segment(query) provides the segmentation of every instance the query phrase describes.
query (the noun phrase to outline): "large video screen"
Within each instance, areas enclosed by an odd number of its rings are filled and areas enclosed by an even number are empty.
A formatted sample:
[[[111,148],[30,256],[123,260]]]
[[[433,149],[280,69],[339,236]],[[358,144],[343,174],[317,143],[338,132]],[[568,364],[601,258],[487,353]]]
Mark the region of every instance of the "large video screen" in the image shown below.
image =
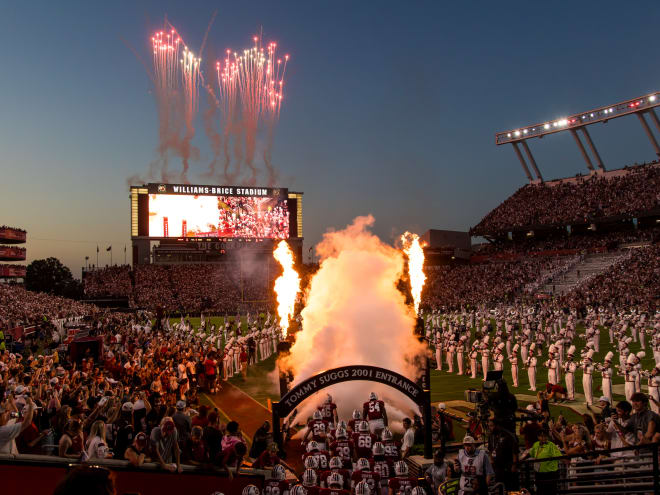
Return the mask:
[[[289,215],[286,197],[228,196],[172,194],[149,194],[149,237],[232,237],[285,239],[289,237]]]

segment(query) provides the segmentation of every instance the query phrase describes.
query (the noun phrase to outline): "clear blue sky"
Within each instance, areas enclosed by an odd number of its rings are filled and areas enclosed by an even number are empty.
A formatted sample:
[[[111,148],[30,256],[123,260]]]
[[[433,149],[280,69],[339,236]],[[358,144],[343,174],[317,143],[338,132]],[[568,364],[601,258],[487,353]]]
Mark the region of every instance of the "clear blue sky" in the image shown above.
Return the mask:
[[[101,246],[101,264],[107,263],[104,247],[113,244],[115,261],[123,261],[123,245],[130,245],[127,176],[144,172],[157,153],[157,114],[148,76],[122,38],[149,61],[151,32],[161,27],[166,14],[193,50],[198,49],[213,11],[219,10],[208,40],[208,49],[243,48],[263,25],[264,40],[274,40],[291,55],[285,96],[272,157],[281,175],[280,186],[304,191],[304,226],[307,246],[317,242],[328,227],[342,227],[358,215],[372,213],[376,218],[375,232],[388,242],[407,228],[422,233],[429,228],[467,229],[526,181],[512,148],[494,146],[494,132],[574,113],[660,89],[657,32],[660,2],[350,2],[216,2],[6,2],[0,10],[0,159],[3,185],[0,200],[0,223],[27,228],[29,260],[56,255],[78,275],[86,254],[94,260],[97,243]],[[634,117],[595,126],[591,133],[608,168],[654,159],[654,152]],[[545,178],[556,178],[587,170],[569,134],[530,142]],[[200,132],[195,142],[203,152],[190,177],[195,183],[211,158],[206,138]]]

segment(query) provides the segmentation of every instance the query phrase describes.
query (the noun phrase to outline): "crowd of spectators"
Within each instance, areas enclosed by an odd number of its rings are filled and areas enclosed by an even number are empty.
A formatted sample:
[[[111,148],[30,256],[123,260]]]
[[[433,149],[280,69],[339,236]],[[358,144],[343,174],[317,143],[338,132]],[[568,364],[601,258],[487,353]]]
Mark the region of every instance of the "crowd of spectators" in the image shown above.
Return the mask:
[[[114,266],[86,272],[83,279],[86,297],[91,298],[107,296],[116,297],[127,297],[134,307],[155,310],[159,308],[165,311],[179,311],[183,313],[198,313],[205,311],[220,313],[230,313],[240,310],[266,310],[274,306],[272,290],[275,278],[279,275],[279,266],[274,261],[245,263],[235,262],[208,264],[137,265],[133,270],[130,266]]]
[[[219,208],[219,230],[221,235],[228,235],[237,237],[286,239],[289,235],[289,213],[284,202],[276,201],[271,198],[245,197],[238,197],[229,196],[221,198],[229,208]]]
[[[26,230],[19,228],[5,225],[1,225],[3,226],[0,226],[0,230],[8,229],[20,232],[26,233]]]
[[[35,292],[27,291],[23,287],[0,284],[0,329],[12,328],[18,326],[38,324],[56,319],[62,319],[75,316],[95,314],[100,311],[96,306],[56,296]]]
[[[523,227],[562,225],[587,222],[597,219],[625,215],[631,217],[657,208],[660,204],[660,168],[655,164],[632,167],[626,173],[609,177],[595,175],[570,181],[566,180],[549,185],[544,183],[525,185],[482,219],[471,231],[471,235],[479,235],[500,233]]]
[[[218,469],[238,468],[246,454],[246,443],[236,422],[221,423],[219,410],[199,404],[198,391],[218,388],[216,377],[223,376],[223,351],[208,343],[205,332],[199,333],[187,323],[152,328],[151,317],[104,312],[89,322],[90,335],[102,339],[102,351],[88,350],[81,359],[71,360],[70,355],[54,345],[39,353],[27,348],[21,353],[0,352],[0,453],[55,455],[81,461],[110,458],[127,460],[136,467],[150,461],[169,471],[180,471],[183,463]]]
[[[98,269],[88,270],[83,273],[84,290],[86,297],[92,298],[105,297],[127,297],[131,296],[133,288],[131,277],[131,269],[129,265],[115,265]]]
[[[451,266],[447,265],[425,268],[427,277],[422,294],[422,304],[434,308],[444,307],[449,308],[456,308],[467,305],[477,305],[487,303],[512,300],[524,286],[535,281],[545,273],[550,272],[565,262],[561,257],[551,258],[535,258],[512,262],[497,262]]]
[[[639,307],[654,310],[660,297],[660,243],[631,250],[630,255],[624,258],[604,272],[588,280],[573,290],[563,298],[562,302],[573,307],[583,307],[587,305],[599,305],[619,307]]]
[[[498,239],[492,242],[484,243],[475,253],[479,255],[514,254],[532,254],[550,251],[569,250],[587,251],[592,250],[612,250],[623,244],[643,242],[652,242],[660,239],[660,227],[648,228],[650,229],[639,230],[608,232],[602,233],[598,232],[587,234],[566,234],[541,238],[533,236],[513,241],[512,240]]]

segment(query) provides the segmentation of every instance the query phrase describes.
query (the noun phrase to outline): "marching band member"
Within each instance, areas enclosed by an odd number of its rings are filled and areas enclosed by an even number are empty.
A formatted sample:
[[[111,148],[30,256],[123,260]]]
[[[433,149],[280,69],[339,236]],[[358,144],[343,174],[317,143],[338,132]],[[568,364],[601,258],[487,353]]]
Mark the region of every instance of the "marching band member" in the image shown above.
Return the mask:
[[[530,386],[529,391],[536,391],[536,370],[537,360],[534,354],[536,343],[531,343],[529,350],[530,351],[526,362],[525,361],[525,366],[527,369]]]
[[[586,402],[589,406],[593,405],[592,375],[594,368],[592,363],[592,359],[594,354],[594,349],[589,349],[584,358],[582,362],[583,377],[582,380],[583,386],[583,390],[585,397]]]
[[[577,369],[577,364],[573,360],[574,354],[576,349],[574,345],[571,345],[567,352],[567,359],[564,363],[563,368],[565,372],[565,381],[567,392],[567,400],[575,400],[575,373]]]

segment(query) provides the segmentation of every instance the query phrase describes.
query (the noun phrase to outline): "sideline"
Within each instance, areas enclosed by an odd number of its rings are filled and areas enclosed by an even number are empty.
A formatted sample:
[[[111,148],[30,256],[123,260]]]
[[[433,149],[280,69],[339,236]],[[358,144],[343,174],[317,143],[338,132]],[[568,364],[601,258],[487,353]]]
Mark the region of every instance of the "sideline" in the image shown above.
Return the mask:
[[[227,418],[231,420],[233,418],[229,415],[220,407],[218,405],[212,398],[212,397],[205,393],[203,393],[207,400],[213,404],[220,412],[222,414]],[[243,435],[248,441],[251,446],[252,443],[252,437],[245,432],[246,431],[240,431]]]

